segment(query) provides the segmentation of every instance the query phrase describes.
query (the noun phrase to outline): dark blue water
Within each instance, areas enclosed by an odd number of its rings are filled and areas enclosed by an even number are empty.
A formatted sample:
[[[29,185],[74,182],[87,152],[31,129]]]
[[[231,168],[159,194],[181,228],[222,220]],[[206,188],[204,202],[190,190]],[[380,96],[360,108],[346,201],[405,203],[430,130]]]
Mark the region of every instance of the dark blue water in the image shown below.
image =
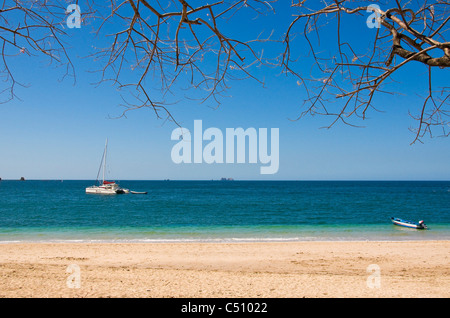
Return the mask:
[[[85,194],[85,187],[92,185],[94,181],[0,181],[0,242],[31,241],[134,241],[153,242],[176,241],[275,241],[310,240],[423,240],[450,239],[450,182],[336,181],[122,181],[120,186],[138,191],[148,191],[148,195],[136,195],[132,194],[108,196]],[[421,231],[393,226],[390,221],[391,216],[417,221],[423,219],[431,230]]]

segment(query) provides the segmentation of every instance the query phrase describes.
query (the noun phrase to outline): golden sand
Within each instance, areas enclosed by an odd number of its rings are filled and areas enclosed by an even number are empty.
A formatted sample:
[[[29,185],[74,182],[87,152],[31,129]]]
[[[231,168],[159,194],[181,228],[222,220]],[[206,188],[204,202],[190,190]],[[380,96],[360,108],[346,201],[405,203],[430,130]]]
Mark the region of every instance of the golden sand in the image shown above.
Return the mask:
[[[450,297],[450,241],[368,242],[311,242],[255,243],[153,243],[44,243],[0,244],[0,297],[190,297],[211,297],[215,298],[242,297],[287,297],[291,298],[316,297]]]

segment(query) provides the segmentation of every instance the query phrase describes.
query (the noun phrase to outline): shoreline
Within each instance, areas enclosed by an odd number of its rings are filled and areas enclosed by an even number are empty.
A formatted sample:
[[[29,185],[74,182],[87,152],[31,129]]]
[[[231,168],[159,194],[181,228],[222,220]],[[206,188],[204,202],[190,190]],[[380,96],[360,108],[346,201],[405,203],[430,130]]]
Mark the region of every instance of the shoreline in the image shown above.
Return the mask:
[[[241,243],[254,242],[293,242],[336,241],[440,241],[450,240],[450,224],[431,224],[429,230],[419,230],[396,226],[390,224],[374,224],[310,225],[292,225],[212,226],[138,227],[127,226],[115,227],[60,227],[12,228],[0,229],[0,244],[19,243],[147,243],[230,243],[237,242]]]
[[[269,244],[273,243],[277,244],[290,243],[328,243],[389,243],[440,242],[450,242],[450,240],[444,239],[424,239],[420,238],[414,239],[388,239],[384,240],[374,239],[344,239],[340,240],[332,239],[321,239],[317,238],[311,239],[294,239],[284,238],[278,239],[274,238],[262,239],[224,239],[172,239],[147,239],[111,240],[91,239],[59,240],[25,240],[21,241],[17,240],[7,241],[0,241],[0,246],[13,244],[20,245],[33,245],[58,244],[63,245],[80,244],[117,244],[121,245],[126,244],[153,244],[157,245],[162,244],[234,244]]]
[[[112,243],[12,243],[0,244],[0,297],[24,298],[41,297],[96,298],[100,297],[205,298],[298,298],[359,297],[450,297],[450,240],[408,241],[327,241],[259,242]]]

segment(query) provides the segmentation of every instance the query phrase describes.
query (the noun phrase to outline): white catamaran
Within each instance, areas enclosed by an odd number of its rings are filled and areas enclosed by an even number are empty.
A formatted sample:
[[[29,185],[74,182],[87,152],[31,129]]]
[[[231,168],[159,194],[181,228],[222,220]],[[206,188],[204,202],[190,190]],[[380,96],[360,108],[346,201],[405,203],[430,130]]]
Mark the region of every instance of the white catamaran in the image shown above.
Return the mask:
[[[119,185],[114,182],[106,181],[105,178],[106,163],[107,151],[107,146],[108,140],[106,139],[105,147],[100,167],[97,176],[97,182],[99,177],[100,172],[102,169],[102,183],[98,185],[94,185],[86,188],[86,193],[93,194],[122,194],[131,192],[127,189],[120,188]]]

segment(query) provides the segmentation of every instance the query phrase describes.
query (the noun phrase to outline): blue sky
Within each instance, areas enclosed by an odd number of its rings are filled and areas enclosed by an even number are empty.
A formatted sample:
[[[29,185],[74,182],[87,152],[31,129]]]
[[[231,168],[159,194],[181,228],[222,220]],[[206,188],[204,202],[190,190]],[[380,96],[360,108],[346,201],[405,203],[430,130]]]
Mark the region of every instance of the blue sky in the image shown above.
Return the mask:
[[[426,82],[426,71],[425,67],[411,68],[396,76],[402,95],[379,96],[376,102],[384,112],[371,112],[368,120],[364,121],[365,128],[356,128],[340,124],[328,129],[319,128],[330,123],[333,118],[307,117],[297,121],[289,120],[297,117],[306,94],[297,84],[295,78],[280,75],[279,70],[255,69],[256,74],[265,79],[265,86],[251,80],[229,82],[230,88],[220,107],[214,110],[209,102],[203,104],[180,97],[180,102],[169,109],[182,126],[191,130],[196,119],[202,119],[203,128],[216,127],[225,132],[225,128],[280,128],[280,163],[278,173],[271,175],[260,175],[260,164],[174,164],[171,159],[171,149],[177,143],[170,138],[175,125],[156,118],[152,110],[143,109],[127,112],[127,118],[113,119],[122,113],[120,92],[110,84],[92,85],[99,80],[98,75],[87,71],[100,68],[92,59],[81,59],[99,39],[94,37],[86,25],[78,29],[69,29],[72,60],[76,68],[77,80],[75,84],[70,78],[60,81],[62,70],[47,64],[45,59],[19,56],[10,61],[17,81],[27,84],[27,88],[18,87],[15,94],[20,97],[0,106],[0,177],[4,179],[17,179],[23,176],[28,179],[95,179],[102,155],[105,139],[109,138],[108,175],[111,180],[214,179],[229,177],[239,180],[450,180],[450,150],[448,138],[424,138],[424,143],[409,144],[415,137],[408,129],[416,124],[408,115],[408,110],[423,100],[417,97]],[[371,36],[374,31],[365,27],[365,17],[361,17],[362,26],[348,31],[363,36]],[[436,81],[444,83],[449,74],[448,70],[436,71]],[[286,12],[280,12],[271,20],[275,24],[283,22]],[[269,33],[272,26],[264,25]]]

